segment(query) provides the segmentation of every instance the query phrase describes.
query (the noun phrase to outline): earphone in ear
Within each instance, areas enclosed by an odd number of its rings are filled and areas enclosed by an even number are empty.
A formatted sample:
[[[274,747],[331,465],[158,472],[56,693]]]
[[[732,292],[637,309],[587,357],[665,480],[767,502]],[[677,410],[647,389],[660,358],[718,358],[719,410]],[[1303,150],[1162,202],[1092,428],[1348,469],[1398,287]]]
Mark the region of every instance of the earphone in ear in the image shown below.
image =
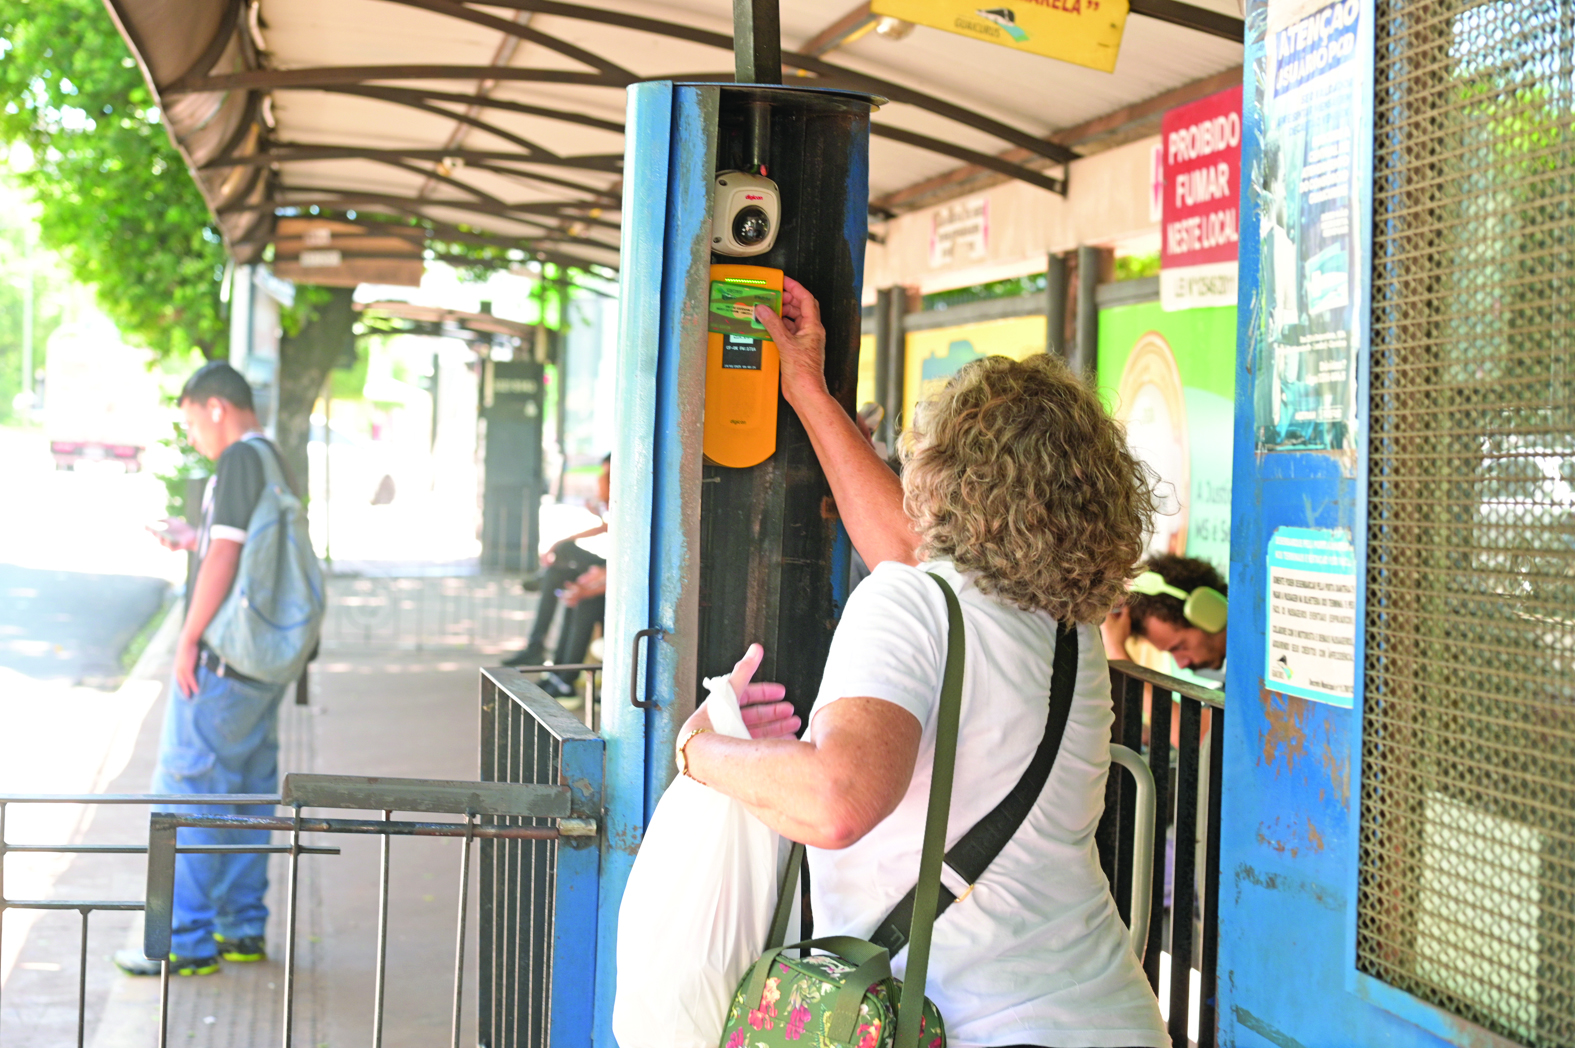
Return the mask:
[[[1183,616],[1191,624],[1209,633],[1217,633],[1224,629],[1227,622],[1227,601],[1225,595],[1212,587],[1204,586],[1195,589],[1189,593],[1169,584],[1158,572],[1146,571],[1137,576],[1131,583],[1131,591],[1152,596],[1167,595],[1183,601]]]
[[[216,423],[220,422],[222,418],[222,409],[218,408],[214,408],[211,413],[212,421]]]

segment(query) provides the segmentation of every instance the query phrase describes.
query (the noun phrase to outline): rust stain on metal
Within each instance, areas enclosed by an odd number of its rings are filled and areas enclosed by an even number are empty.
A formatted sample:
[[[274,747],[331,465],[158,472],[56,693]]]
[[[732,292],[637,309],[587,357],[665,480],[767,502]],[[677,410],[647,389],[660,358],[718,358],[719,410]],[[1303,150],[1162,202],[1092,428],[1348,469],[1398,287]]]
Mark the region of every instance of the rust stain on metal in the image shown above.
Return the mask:
[[[1257,842],[1279,854],[1287,854],[1294,859],[1304,851],[1319,852],[1324,851],[1324,838],[1309,816],[1305,820],[1305,826],[1294,816],[1282,825],[1282,820],[1277,817],[1270,823],[1260,823],[1256,835]]]
[[[1328,774],[1331,782],[1337,792],[1342,808],[1349,810],[1350,776],[1350,756],[1348,750],[1336,750],[1332,743],[1332,729],[1326,724],[1320,762]],[[1322,790],[1320,790],[1320,800],[1322,800]]]
[[[1259,764],[1275,764],[1283,747],[1286,771],[1293,771],[1298,759],[1308,755],[1306,724],[1309,711],[1308,700],[1271,691],[1260,684],[1259,697],[1269,729],[1259,733],[1263,751]]]

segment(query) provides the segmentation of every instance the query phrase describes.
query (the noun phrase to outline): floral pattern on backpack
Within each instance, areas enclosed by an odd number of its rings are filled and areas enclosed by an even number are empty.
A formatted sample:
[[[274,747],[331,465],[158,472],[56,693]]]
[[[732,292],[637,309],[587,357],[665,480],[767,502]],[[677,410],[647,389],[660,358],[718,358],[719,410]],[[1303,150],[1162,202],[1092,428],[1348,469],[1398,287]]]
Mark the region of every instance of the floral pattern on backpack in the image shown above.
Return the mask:
[[[745,977],[734,997],[724,1031],[723,1048],[891,1048],[896,1038],[896,1007],[900,1000],[900,982],[883,980],[870,986],[860,1006],[858,1021],[851,1041],[834,1040],[827,1030],[838,993],[856,966],[837,956],[821,955],[799,958],[778,954],[773,975],[767,979],[759,1001],[747,1001],[749,975]],[[926,999],[920,1030],[919,1048],[946,1048],[944,1023],[933,1003]]]

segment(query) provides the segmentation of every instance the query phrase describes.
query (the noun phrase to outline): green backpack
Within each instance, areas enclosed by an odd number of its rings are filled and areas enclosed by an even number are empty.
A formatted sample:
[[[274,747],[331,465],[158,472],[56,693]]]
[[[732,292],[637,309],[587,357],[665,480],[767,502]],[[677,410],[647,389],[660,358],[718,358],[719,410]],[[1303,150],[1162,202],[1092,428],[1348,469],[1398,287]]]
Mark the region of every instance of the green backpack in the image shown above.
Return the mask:
[[[892,977],[888,948],[849,936],[824,937],[782,946],[805,852],[803,844],[793,844],[765,952],[741,982],[730,1009],[719,1048],[946,1048],[945,1026],[936,1006],[924,996],[932,929],[940,900],[940,874],[945,846],[960,713],[965,647],[960,604],[947,582],[932,574],[944,591],[948,609],[948,647],[938,714],[936,751],[918,883],[913,893],[913,917],[907,940],[909,952],[905,983]],[[786,951],[812,947],[826,952],[806,957],[789,956]]]

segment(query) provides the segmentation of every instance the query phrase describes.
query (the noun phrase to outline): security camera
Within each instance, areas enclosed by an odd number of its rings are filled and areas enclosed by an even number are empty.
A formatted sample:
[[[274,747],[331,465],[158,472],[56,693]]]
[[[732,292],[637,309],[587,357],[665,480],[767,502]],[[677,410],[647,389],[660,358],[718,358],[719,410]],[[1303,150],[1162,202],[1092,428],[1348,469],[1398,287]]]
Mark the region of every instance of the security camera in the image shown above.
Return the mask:
[[[780,219],[780,195],[777,185],[767,178],[735,170],[718,172],[714,182],[712,251],[729,256],[751,256],[763,254],[771,249],[775,241]]]

